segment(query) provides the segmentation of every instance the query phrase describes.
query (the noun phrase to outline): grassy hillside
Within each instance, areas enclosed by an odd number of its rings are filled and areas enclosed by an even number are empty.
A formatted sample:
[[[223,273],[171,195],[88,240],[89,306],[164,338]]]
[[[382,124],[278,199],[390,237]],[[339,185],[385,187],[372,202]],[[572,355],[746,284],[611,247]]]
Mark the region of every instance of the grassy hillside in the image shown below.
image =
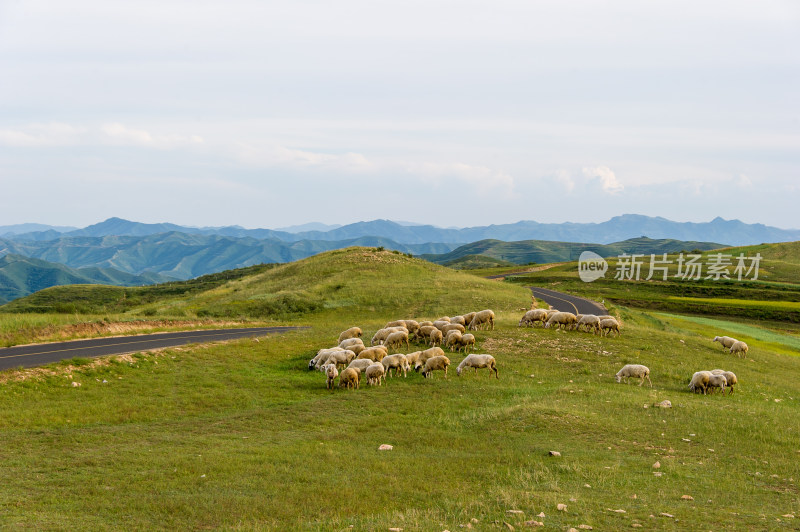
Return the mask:
[[[649,257],[645,258],[640,280],[614,279],[619,272],[620,262],[612,257],[608,259],[608,270],[604,278],[586,284],[579,278],[577,262],[572,262],[539,271],[508,277],[514,284],[542,286],[629,306],[658,310],[733,317],[742,320],[759,319],[796,323],[800,323],[800,242],[734,248],[727,248],[703,253],[700,262],[705,265],[719,252],[736,257],[741,253],[752,258],[758,253],[762,255],[757,280],[752,280],[753,273],[739,281],[731,270],[730,279],[706,279],[708,270],[704,268],[701,280],[677,279],[677,255],[671,255],[667,282],[656,272],[652,280],[644,280],[649,274]]]
[[[464,245],[448,253],[437,255],[423,255],[422,257],[433,262],[446,265],[466,256],[481,255],[516,264],[547,263],[576,260],[583,251],[592,251],[603,257],[617,256],[623,253],[654,253],[658,254],[694,250],[709,250],[723,247],[724,245],[711,242],[684,241],[668,239],[656,240],[645,237],[640,237],[610,244],[595,244],[533,240],[506,242],[498,240],[483,240]]]
[[[312,328],[284,336],[167,350],[155,355],[131,355],[98,364],[80,360],[34,372],[6,372],[0,375],[0,434],[6,478],[0,487],[0,524],[3,528],[325,530],[418,530],[499,529],[505,521],[518,529],[531,518],[559,531],[585,524],[599,531],[633,528],[680,530],[702,527],[716,530],[793,529],[800,514],[798,443],[800,420],[800,357],[792,355],[784,334],[748,330],[749,357],[728,356],[709,338],[728,331],[726,322],[696,322],[677,316],[615,307],[624,325],[620,338],[515,326],[531,294],[519,285],[481,279],[396,254],[359,248],[331,253],[223,282],[214,288],[141,306],[167,312],[235,308],[239,301],[272,301],[275,297],[306,298],[318,306],[287,321],[312,323]],[[499,380],[482,373],[456,377],[454,369],[463,356],[451,354],[450,376],[424,379],[418,374],[388,379],[383,387],[326,391],[322,374],[304,369],[316,350],[333,344],[340,330],[358,324],[368,337],[387,320],[402,317],[429,318],[487,307],[496,309],[496,330],[477,332],[477,351],[492,353],[498,360]],[[736,372],[741,383],[734,395],[692,395],[685,386],[693,371],[720,367]],[[626,362],[649,365],[653,388],[614,383],[613,374]],[[669,410],[652,406],[665,399],[673,403]],[[394,446],[393,451],[377,451],[384,442]]]
[[[450,268],[460,270],[472,270],[492,268],[505,268],[514,267],[513,263],[485,255],[478,254],[476,255],[465,255],[458,258],[447,261],[441,264]]]

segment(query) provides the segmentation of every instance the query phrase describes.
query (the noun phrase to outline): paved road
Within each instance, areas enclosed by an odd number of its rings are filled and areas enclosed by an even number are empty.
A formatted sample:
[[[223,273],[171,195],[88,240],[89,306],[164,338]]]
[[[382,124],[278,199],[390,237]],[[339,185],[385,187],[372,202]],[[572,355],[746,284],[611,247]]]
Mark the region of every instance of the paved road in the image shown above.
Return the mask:
[[[263,327],[253,328],[210,330],[200,330],[107,338],[30,345],[7,348],[0,348],[0,370],[21,367],[33,367],[75,357],[93,357],[129,353],[196,343],[201,343],[261,336],[274,333],[280,333],[303,328],[301,327]]]
[[[604,306],[596,302],[583,298],[546,289],[535,287],[529,287],[535,297],[545,300],[551,306],[561,311],[585,314],[606,315],[608,312]]]

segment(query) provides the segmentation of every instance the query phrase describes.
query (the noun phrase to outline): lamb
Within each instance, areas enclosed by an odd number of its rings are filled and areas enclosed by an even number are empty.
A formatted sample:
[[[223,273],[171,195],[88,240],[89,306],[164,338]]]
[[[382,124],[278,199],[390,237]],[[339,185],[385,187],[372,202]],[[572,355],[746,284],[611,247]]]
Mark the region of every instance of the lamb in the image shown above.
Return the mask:
[[[379,362],[388,354],[388,350],[385,346],[381,345],[366,348],[356,356],[361,359],[367,359],[371,360],[375,362]]]
[[[573,313],[565,312],[556,312],[551,315],[548,319],[544,327],[549,328],[555,326],[555,328],[561,328],[562,326],[567,329],[568,329],[573,325],[577,323],[577,318]]]
[[[715,336],[712,342],[718,342],[722,345],[723,349],[730,349],[737,340],[734,338],[726,336]]]
[[[331,364],[347,366],[356,356],[354,352],[350,350],[344,350],[342,351],[335,351],[330,354],[323,364]]]
[[[735,353],[740,356],[746,356],[749,349],[748,345],[742,341],[735,341],[730,348],[729,353]],[[740,355],[741,352],[744,355]]]
[[[494,357],[488,354],[468,354],[457,367],[457,375],[461,377],[462,370],[466,367],[474,367],[476,375],[479,368],[488,368],[492,371],[494,371],[497,379],[499,379],[499,376]]]
[[[368,366],[377,363],[367,358],[363,359],[362,358],[358,358],[351,361],[348,367],[353,367],[358,369],[363,372],[365,371]]]
[[[356,368],[347,368],[341,372],[339,384],[340,388],[354,389],[358,389],[359,387],[361,376],[361,372]]]
[[[436,329],[436,330],[430,332],[430,343],[429,345],[433,346],[437,346],[442,344],[443,340],[443,335],[440,330]]]
[[[458,340],[457,347],[459,351],[463,350],[466,355],[470,347],[474,349],[475,345],[475,336],[471,334],[463,334]]]
[[[447,378],[447,370],[450,364],[450,360],[445,356],[436,356],[429,358],[421,368],[423,377],[428,378],[434,370],[444,370],[445,374],[445,378]]]
[[[338,342],[342,343],[341,342],[346,339],[355,338],[361,337],[363,333],[359,327],[352,327],[342,332],[339,336]]]
[[[619,323],[614,319],[602,319],[599,323],[601,334],[605,336],[608,332],[612,331],[616,332],[617,338],[620,334]]]
[[[594,334],[600,331],[600,321],[599,317],[595,315],[588,314],[586,315],[582,315],[578,320],[576,328],[577,330],[581,330],[581,326],[585,326],[587,333],[590,329]]]
[[[365,373],[366,378],[369,385],[381,385],[382,381],[385,381],[385,369],[382,363],[374,363],[366,368]]]
[[[477,312],[473,318],[470,322],[468,328],[471,330],[476,330],[484,325],[489,324],[491,331],[494,327],[494,323],[495,315],[492,310],[487,309]]]
[[[701,371],[694,373],[688,386],[691,391],[695,393],[699,390],[703,390],[702,391],[705,396],[707,390],[710,378],[712,375],[712,373],[708,371]]]
[[[387,348],[399,347],[405,344],[407,349],[409,345],[408,334],[407,330],[390,333],[385,339],[384,344]]]
[[[458,346],[462,335],[460,331],[456,330],[452,330],[446,335],[444,343],[445,347],[449,347],[453,351],[455,350],[454,347]]]
[[[715,374],[711,373],[713,374],[709,378],[707,388],[719,388],[724,396],[724,390],[727,384],[727,380],[725,376],[721,374]],[[715,392],[715,390],[711,390],[711,394]]]
[[[426,363],[427,360],[436,356],[444,356],[444,351],[439,347],[432,347],[428,349],[421,352],[415,364],[415,370],[417,370]]]
[[[326,365],[326,385],[327,389],[332,389],[335,385],[335,379],[338,377],[339,373],[335,365],[331,364]]]
[[[616,375],[616,382],[619,383],[624,379],[627,384],[629,377],[636,377],[640,378],[640,385],[641,387],[646,377],[650,387],[652,387],[652,383],[649,377],[650,372],[649,368],[643,365],[635,364],[626,364]]]
[[[387,374],[391,377],[391,369],[395,369],[395,377],[402,371],[405,378],[407,373],[410,368],[408,361],[404,354],[395,354],[393,355],[389,355],[383,358],[382,363]]]

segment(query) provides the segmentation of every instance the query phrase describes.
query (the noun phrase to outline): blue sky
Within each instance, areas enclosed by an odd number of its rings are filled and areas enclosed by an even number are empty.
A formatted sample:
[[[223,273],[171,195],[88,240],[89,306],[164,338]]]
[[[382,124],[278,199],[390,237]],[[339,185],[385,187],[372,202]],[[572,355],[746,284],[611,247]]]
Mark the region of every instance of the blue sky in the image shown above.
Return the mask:
[[[316,221],[341,224],[384,217],[454,227],[531,220],[544,222],[601,221],[622,213],[657,215],[680,221],[707,221],[717,216],[798,229],[800,149],[800,4],[794,1],[612,1],[353,1],[325,2],[225,1],[4,1],[0,3],[0,172],[4,199],[0,225],[30,222],[83,226],[114,216],[145,222],[273,227]]]

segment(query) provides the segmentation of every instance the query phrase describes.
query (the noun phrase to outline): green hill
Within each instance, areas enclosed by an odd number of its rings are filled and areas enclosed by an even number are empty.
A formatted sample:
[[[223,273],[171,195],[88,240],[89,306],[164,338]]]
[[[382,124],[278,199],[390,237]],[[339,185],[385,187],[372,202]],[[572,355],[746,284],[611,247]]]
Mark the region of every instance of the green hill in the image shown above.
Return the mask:
[[[610,257],[622,254],[658,254],[694,250],[707,250],[721,248],[723,244],[708,242],[685,241],[669,239],[656,240],[645,237],[640,237],[610,244],[596,244],[534,240],[507,242],[496,240],[482,240],[461,246],[450,252],[438,255],[427,254],[420,257],[439,264],[447,264],[466,256],[481,255],[516,264],[547,263],[577,260],[583,251],[591,251],[603,257]]]
[[[12,254],[0,257],[0,304],[22,297],[42,289],[53,286],[79,284],[105,284],[125,286],[139,286],[169,281],[173,279],[164,275],[149,273],[135,275],[109,268],[83,268],[75,269],[59,264]]]
[[[471,270],[491,268],[513,267],[514,263],[492,257],[485,255],[477,254],[475,255],[466,255],[441,263],[442,265],[459,270]]]

